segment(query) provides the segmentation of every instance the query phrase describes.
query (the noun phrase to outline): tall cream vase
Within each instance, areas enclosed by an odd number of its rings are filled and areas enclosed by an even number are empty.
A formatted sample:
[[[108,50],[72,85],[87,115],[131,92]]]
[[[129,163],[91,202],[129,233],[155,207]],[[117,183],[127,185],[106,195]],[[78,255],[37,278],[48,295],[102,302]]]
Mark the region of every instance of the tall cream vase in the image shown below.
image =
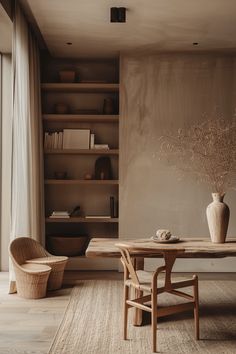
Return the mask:
[[[214,243],[224,243],[225,241],[228,227],[230,212],[229,207],[223,202],[224,196],[219,193],[212,193],[213,201],[213,202],[209,204],[206,210],[207,217],[211,240]]]

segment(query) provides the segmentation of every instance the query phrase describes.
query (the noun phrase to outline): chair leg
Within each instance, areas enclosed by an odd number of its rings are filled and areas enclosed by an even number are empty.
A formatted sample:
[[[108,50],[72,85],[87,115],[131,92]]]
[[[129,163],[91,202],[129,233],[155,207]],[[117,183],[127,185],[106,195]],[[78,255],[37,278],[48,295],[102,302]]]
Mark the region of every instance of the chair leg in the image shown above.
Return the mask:
[[[195,276],[194,291],[194,311],[195,329],[195,336],[196,340],[199,340],[199,302],[198,285],[198,278],[199,277]]]
[[[153,352],[156,353],[157,351],[156,339],[157,337],[157,295],[156,291],[153,291],[152,294],[152,310],[151,314],[152,330],[152,344]]]
[[[127,338],[127,333],[128,317],[128,306],[126,302],[127,298],[128,300],[129,291],[129,287],[125,285],[124,286],[124,315],[123,332],[123,337],[125,341]]]

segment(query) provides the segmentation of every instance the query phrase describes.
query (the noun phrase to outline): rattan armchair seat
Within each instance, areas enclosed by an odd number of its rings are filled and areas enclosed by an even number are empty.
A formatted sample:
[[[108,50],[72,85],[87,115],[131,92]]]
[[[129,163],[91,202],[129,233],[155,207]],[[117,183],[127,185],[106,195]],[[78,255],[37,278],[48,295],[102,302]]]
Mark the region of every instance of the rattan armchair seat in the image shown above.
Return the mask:
[[[16,277],[16,285],[18,294],[25,298],[37,299],[46,296],[46,290],[55,290],[61,288],[62,284],[63,276],[68,257],[61,257],[54,256],[48,253],[39,242],[27,237],[19,237],[12,241],[9,248],[10,256],[12,260]]]
[[[27,263],[32,264],[46,265],[50,267],[51,267],[52,271],[49,277],[48,282],[48,287],[47,285],[48,290],[56,290],[60,288],[61,288],[62,284],[63,276],[65,267],[68,260],[68,257],[64,256],[56,256],[50,255],[50,256],[34,258],[26,261]]]

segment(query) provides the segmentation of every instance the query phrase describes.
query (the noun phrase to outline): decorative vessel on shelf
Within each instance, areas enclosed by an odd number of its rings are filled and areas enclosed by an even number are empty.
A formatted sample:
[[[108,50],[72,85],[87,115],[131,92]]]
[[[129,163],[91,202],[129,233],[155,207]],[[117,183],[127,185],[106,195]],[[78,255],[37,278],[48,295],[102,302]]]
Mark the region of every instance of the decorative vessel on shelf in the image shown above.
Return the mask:
[[[113,114],[114,112],[114,103],[112,99],[113,98],[105,98],[103,104],[103,114]]]
[[[59,71],[59,76],[61,84],[62,83],[71,83],[75,82],[76,74],[77,73],[73,70],[61,70],[63,71]]]

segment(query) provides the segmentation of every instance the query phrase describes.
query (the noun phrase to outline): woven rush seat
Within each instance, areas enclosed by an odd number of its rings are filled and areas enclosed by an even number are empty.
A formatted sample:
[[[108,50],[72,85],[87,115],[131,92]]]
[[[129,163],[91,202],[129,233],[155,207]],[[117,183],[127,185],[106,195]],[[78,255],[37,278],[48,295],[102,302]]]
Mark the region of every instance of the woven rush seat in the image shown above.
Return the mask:
[[[137,285],[132,281],[131,277],[124,282],[128,286],[132,286],[138,289],[143,291],[152,292],[152,281],[154,273],[155,272],[142,270],[137,270],[136,272],[138,280],[139,280],[139,284]],[[174,281],[172,281],[172,285],[173,289],[176,288],[181,287],[181,289],[186,281],[186,278],[180,277],[182,278],[178,278],[178,280]],[[162,293],[165,285],[165,279],[164,274],[163,272],[163,277],[158,278],[158,286],[157,293]]]

